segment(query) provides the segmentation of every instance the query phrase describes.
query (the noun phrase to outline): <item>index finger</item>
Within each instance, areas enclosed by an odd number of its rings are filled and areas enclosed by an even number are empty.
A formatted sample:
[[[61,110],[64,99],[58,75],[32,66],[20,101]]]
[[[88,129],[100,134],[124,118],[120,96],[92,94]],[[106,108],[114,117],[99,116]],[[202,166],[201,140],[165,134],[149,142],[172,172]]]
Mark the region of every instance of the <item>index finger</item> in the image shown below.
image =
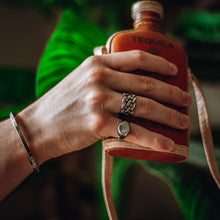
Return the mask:
[[[176,65],[170,62],[163,58],[140,50],[134,50],[132,51],[120,52],[109,54],[103,55],[103,58],[106,65],[113,69],[124,72],[130,72],[135,70],[140,69],[144,71],[155,72],[162,75],[172,76],[177,74],[178,69]]]

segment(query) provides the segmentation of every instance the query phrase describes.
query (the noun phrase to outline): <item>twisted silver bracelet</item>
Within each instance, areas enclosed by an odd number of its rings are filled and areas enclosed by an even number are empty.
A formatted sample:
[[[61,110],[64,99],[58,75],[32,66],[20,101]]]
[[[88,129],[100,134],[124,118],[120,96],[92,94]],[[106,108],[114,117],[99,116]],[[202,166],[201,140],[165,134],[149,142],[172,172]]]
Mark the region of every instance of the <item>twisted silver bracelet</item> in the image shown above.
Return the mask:
[[[27,144],[24,137],[22,132],[18,125],[18,124],[15,118],[13,113],[11,111],[10,113],[10,118],[13,125],[16,131],[16,132],[20,139],[23,147],[30,163],[34,170],[37,170],[35,171],[40,172],[39,169],[38,165],[35,159],[31,153]]]

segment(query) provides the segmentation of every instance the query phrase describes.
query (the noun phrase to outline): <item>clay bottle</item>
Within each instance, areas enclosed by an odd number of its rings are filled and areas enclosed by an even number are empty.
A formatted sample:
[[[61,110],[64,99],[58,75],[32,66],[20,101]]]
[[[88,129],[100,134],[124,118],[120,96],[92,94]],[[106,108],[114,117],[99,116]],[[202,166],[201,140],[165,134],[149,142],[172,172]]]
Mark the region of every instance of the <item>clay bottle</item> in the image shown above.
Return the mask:
[[[135,29],[122,31],[112,35],[107,42],[107,48],[109,53],[132,50],[140,50],[160,56],[177,65],[178,69],[178,73],[175,77],[162,76],[156,73],[148,72],[144,72],[140,70],[136,70],[131,74],[139,74],[153,77],[179,87],[187,92],[187,86],[188,82],[187,77],[187,57],[182,47],[176,42],[170,39],[163,34],[161,30],[160,24],[163,17],[163,8],[161,4],[155,1],[140,1],[133,4],[132,8],[133,28]],[[108,153],[114,156],[119,157],[139,159],[163,162],[180,162],[186,160],[189,150],[189,139],[188,130],[180,130],[171,128],[161,124],[139,118],[125,116],[123,119],[141,125],[147,129],[164,135],[174,140],[175,144],[175,149],[171,152],[156,151],[151,149],[147,149],[140,146],[129,143],[124,140],[108,139],[103,141],[103,146]],[[186,114],[187,114],[189,109],[180,107],[173,106],[163,103],[164,104]]]

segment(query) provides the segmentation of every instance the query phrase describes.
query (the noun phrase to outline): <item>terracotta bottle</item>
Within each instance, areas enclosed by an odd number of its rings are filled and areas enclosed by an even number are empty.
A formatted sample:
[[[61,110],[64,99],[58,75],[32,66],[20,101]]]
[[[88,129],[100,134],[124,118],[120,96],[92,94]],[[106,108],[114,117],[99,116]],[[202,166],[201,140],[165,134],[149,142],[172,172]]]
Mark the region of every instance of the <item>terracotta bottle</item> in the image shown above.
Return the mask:
[[[162,5],[155,1],[140,1],[133,4],[132,9],[132,17],[134,21],[133,25],[134,29],[130,30],[122,31],[112,35],[107,42],[107,48],[109,53],[132,50],[136,49],[141,50],[160,56],[177,65],[178,69],[178,73],[175,77],[162,76],[156,73],[142,72],[144,71],[138,70],[134,71],[133,74],[139,74],[153,77],[179,87],[187,92],[188,81],[187,74],[187,56],[183,49],[179,44],[165,36],[161,31],[160,23],[163,18],[163,9]],[[131,117],[122,118],[127,120],[127,121],[136,123],[150,130],[164,135],[174,140],[176,145],[174,150],[170,153],[143,148],[142,146],[131,144],[123,140],[109,139],[103,141],[103,145],[105,149],[110,154],[117,157],[122,157],[147,160],[165,162],[178,162],[183,161],[187,158],[189,150],[189,139],[188,130],[181,130],[175,129],[150,121],[139,118]],[[173,106],[163,103],[164,104],[186,114],[188,113],[188,109],[180,107]]]

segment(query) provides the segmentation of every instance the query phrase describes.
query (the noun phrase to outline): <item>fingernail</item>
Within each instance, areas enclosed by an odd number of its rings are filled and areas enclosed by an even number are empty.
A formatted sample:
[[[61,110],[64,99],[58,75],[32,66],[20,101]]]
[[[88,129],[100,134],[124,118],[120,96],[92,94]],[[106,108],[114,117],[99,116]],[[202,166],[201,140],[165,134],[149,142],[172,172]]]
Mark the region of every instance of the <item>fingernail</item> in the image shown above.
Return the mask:
[[[175,143],[173,141],[169,140],[168,140],[165,145],[164,148],[166,150],[170,151],[174,149],[175,145]]]
[[[177,73],[178,69],[176,65],[172,63],[169,63],[170,71],[171,69],[171,74],[175,75]]]
[[[186,105],[190,105],[192,101],[192,100],[191,96],[187,93],[183,93],[182,98],[182,103]]]
[[[182,115],[181,118],[181,127],[183,128],[187,128],[189,126],[190,122],[190,120],[188,116],[184,115]]]

